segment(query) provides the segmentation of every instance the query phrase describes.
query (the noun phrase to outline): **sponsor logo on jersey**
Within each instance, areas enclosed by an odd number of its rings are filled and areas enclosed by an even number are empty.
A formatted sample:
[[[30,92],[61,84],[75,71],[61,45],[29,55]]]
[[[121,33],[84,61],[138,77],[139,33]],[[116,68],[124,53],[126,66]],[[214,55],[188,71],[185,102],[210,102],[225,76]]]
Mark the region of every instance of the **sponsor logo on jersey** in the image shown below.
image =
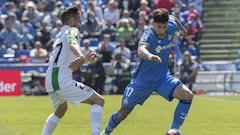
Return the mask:
[[[160,50],[164,50],[169,48],[173,45],[170,44],[169,45],[163,46],[158,45],[155,49],[156,52],[159,53],[162,51]]]

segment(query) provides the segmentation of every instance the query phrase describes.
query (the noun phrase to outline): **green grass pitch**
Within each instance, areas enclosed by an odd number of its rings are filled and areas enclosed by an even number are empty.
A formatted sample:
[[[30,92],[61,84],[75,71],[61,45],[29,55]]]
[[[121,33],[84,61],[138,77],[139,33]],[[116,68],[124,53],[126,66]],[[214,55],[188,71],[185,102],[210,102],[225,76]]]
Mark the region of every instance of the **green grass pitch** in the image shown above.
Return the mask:
[[[202,95],[200,96],[195,96],[192,105],[192,107],[186,120],[181,129],[184,135],[234,135],[240,133],[240,96],[212,96]],[[53,111],[51,105],[49,96],[30,96],[28,97],[0,97],[0,135],[40,135],[45,121],[49,114]],[[137,106],[134,111],[130,114],[128,118],[119,125],[111,135],[163,135],[170,126],[173,114],[177,101],[169,102],[163,100],[160,96],[152,95],[144,104],[143,106]],[[64,117],[60,122],[53,135],[90,135],[90,123],[89,112],[90,106],[85,104],[81,104],[77,106],[73,106],[72,104],[68,104],[68,110]],[[119,108],[120,105],[121,95],[104,95],[106,101],[103,115],[102,130],[105,125],[110,115]]]

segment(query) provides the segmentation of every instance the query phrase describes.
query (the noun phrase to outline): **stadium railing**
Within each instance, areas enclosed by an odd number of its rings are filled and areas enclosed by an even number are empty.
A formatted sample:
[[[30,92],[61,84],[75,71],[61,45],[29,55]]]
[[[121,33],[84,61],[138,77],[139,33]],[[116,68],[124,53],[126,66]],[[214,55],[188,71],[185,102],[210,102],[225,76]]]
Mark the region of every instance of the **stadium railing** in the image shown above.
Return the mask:
[[[240,93],[240,71],[199,71],[196,79],[196,83],[194,84],[193,85],[193,90],[202,90],[207,93],[209,92],[213,92],[234,93]]]
[[[202,90],[205,92],[235,92],[240,93],[240,71],[199,71],[196,79],[196,83],[194,84],[193,85],[193,90]],[[30,77],[30,76],[34,75],[35,76],[45,76],[46,69],[48,64],[47,63],[45,64],[0,64],[0,70],[10,70],[17,69],[21,70],[22,83],[23,82],[29,81]],[[114,73],[114,69],[112,68],[110,63],[104,63],[104,66],[106,71],[107,79],[105,83],[107,87],[106,88],[107,93],[110,90],[107,90],[113,88],[111,81],[113,79]],[[135,63],[132,63],[132,66],[135,66]]]

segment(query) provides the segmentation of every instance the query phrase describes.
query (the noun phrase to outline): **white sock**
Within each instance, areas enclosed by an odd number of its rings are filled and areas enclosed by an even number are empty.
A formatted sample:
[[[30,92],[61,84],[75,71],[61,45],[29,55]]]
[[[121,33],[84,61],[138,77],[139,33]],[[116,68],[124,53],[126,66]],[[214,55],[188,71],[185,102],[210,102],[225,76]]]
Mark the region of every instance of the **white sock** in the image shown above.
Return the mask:
[[[103,107],[99,105],[95,104],[93,105],[92,106],[90,111],[91,127],[92,131],[92,135],[99,135],[100,133],[100,129],[102,117],[102,113]]]
[[[43,129],[42,135],[51,135],[51,134],[56,127],[60,119],[60,117],[59,119],[56,115],[55,116],[53,112],[48,118],[46,121],[45,125]]]

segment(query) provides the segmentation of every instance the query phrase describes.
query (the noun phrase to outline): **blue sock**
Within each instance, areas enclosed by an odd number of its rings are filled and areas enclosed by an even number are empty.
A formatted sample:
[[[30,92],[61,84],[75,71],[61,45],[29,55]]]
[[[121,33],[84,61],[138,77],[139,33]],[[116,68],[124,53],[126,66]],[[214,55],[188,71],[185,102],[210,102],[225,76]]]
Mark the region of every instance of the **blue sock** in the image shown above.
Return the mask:
[[[184,121],[186,116],[187,116],[189,109],[191,105],[192,100],[180,100],[175,110],[174,115],[174,120],[173,120],[171,128],[174,129],[179,129],[182,124]]]
[[[107,134],[107,135],[111,133],[116,126],[117,128],[117,125],[122,121],[120,121],[118,116],[118,112],[116,112],[112,114],[106,126],[105,130],[105,134]]]

